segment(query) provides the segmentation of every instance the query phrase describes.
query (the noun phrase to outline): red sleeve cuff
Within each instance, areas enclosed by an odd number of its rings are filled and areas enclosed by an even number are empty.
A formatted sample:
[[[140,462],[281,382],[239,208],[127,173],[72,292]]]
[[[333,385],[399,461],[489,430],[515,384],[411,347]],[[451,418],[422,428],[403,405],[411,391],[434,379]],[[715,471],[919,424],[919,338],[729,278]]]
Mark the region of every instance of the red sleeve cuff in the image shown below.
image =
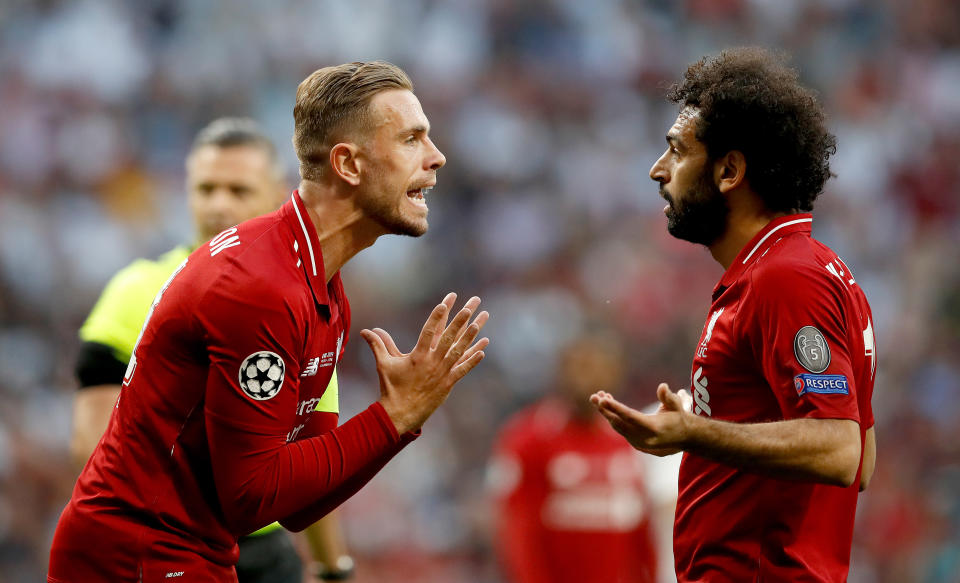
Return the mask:
[[[403,442],[405,444],[412,441],[421,435],[423,429],[418,429],[414,431],[406,432],[403,436],[399,435],[393,422],[385,410],[381,403],[377,400],[368,408],[382,427],[389,437],[391,443]]]

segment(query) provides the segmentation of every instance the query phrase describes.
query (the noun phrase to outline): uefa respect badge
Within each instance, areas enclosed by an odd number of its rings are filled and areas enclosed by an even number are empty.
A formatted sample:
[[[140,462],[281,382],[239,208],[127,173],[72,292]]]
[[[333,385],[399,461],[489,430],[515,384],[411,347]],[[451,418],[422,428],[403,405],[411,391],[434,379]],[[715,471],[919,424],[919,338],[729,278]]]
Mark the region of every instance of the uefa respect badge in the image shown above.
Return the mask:
[[[794,377],[794,381],[798,396],[809,393],[826,394],[838,394],[849,395],[849,383],[846,375],[827,375],[801,374]]]

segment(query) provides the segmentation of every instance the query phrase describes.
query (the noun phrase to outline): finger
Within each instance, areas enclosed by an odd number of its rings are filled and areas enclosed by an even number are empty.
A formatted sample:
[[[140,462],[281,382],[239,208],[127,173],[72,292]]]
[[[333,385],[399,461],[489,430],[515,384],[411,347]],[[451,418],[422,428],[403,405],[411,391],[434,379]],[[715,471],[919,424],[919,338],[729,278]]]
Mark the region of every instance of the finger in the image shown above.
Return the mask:
[[[414,348],[414,352],[421,352],[435,346],[435,340],[445,324],[450,310],[447,300],[456,294],[448,294],[444,301],[436,306],[433,310],[422,328],[418,341]]]
[[[433,338],[430,345],[430,349],[435,349],[439,341],[440,337],[447,322],[447,318],[443,318],[436,326]],[[447,314],[451,313],[455,305],[457,297],[457,293],[450,292],[444,298],[441,303],[447,306]]]
[[[481,330],[489,319],[490,315],[487,311],[481,311],[474,320],[474,323],[478,324]]]
[[[608,423],[612,428],[617,429],[613,426],[618,418],[614,417],[612,418],[605,414],[603,410],[602,409],[598,409],[598,411],[601,415]],[[618,433],[620,433],[619,430]]]
[[[464,308],[468,309],[472,312],[475,312],[477,307],[479,307],[481,300],[478,296],[473,296],[465,303]]]
[[[630,425],[614,412],[608,409],[602,409],[600,411],[602,416],[606,419],[613,429],[623,436],[629,439],[631,436],[631,429]]]
[[[436,347],[437,352],[445,357],[450,349],[459,337],[469,321],[473,313],[473,311],[479,303],[479,298],[474,297],[458,312],[441,336],[440,340]]]
[[[449,292],[444,298],[441,303],[447,306],[448,310],[452,310],[455,304],[456,300],[458,296],[455,292]]]
[[[471,325],[476,324],[478,328],[478,333],[480,331],[489,319],[489,312],[483,311],[476,315]],[[470,327],[470,325],[461,332],[454,342],[459,342],[463,336]],[[462,356],[459,362],[463,360]]]
[[[590,396],[590,402],[599,408],[604,399],[610,396],[606,391],[598,390]]]
[[[384,344],[388,353],[392,356],[397,357],[404,355],[398,348],[388,332],[380,328],[376,328],[372,331],[380,337]]]
[[[657,393],[658,399],[661,403],[664,409],[668,411],[683,411],[683,403],[679,396],[671,391],[666,383],[662,383],[658,386]]]
[[[471,358],[473,354],[480,351],[484,351],[489,344],[489,338],[484,337],[472,345],[460,358],[453,366],[456,366],[462,363]]]
[[[452,382],[451,386],[456,383],[469,373],[472,369],[484,359],[485,353],[481,350],[474,353],[465,361],[457,365],[451,369],[451,374]]]
[[[387,357],[388,353],[387,349],[379,335],[367,329],[363,329],[360,333],[361,337],[367,342],[374,355],[375,359],[378,363]]]
[[[475,323],[469,325],[450,349],[444,358],[444,363],[446,366],[453,367],[462,359],[479,333],[479,326]]]
[[[601,406],[606,408],[620,417],[627,420],[635,421],[643,417],[643,414],[621,403],[611,395],[607,394],[601,403]]]
[[[686,389],[682,389],[677,392],[677,394],[681,401],[682,405],[683,411],[688,412],[692,411],[693,400],[692,395]]]

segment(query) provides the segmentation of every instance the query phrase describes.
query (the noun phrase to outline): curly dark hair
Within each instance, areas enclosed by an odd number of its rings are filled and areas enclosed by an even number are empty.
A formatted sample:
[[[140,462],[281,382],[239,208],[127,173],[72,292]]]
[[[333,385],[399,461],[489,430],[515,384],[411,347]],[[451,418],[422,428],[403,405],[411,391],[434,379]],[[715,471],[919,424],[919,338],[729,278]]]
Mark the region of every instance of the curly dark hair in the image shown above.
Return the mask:
[[[709,158],[713,160],[733,150],[742,151],[747,162],[746,177],[753,189],[764,201],[768,209],[776,212],[809,211],[831,175],[828,158],[836,152],[836,137],[827,131],[824,112],[813,91],[800,85],[798,72],[785,64],[787,56],[760,48],[750,47],[724,51],[714,58],[705,57],[688,68],[682,81],[670,87],[667,99],[697,109],[701,115],[695,137],[706,145]]]

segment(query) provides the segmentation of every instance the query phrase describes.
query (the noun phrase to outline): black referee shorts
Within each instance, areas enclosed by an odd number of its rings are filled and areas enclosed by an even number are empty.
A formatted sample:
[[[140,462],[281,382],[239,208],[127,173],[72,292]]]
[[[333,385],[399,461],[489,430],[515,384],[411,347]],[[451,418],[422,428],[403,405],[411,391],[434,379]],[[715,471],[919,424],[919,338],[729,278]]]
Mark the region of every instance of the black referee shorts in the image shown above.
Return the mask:
[[[301,583],[303,579],[302,563],[293,545],[290,534],[285,529],[275,529],[260,535],[239,538],[239,558],[236,568],[239,583]]]

